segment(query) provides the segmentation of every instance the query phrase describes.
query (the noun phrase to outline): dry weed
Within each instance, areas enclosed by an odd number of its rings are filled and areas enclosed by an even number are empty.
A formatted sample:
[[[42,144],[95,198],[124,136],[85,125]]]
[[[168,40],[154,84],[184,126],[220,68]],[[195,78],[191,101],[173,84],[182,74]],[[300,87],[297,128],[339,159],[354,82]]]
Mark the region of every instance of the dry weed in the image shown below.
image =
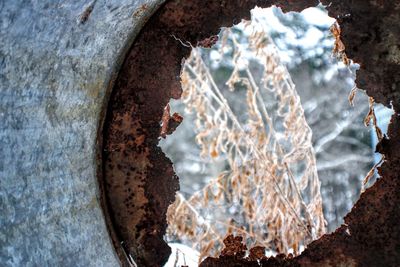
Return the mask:
[[[256,21],[247,22],[246,29],[251,31],[246,45],[237,42],[234,35],[230,29],[226,29],[223,34],[221,48],[231,51],[234,68],[226,83],[230,90],[235,91],[239,87],[246,92],[247,111],[234,112],[222,89],[216,85],[209,68],[203,60],[199,49],[194,48],[191,55],[185,62],[181,76],[183,91],[183,98],[187,111],[196,113],[195,127],[198,132],[196,139],[201,148],[201,156],[205,159],[224,159],[227,167],[220,175],[210,180],[204,188],[186,199],[183,195],[177,194],[175,203],[169,207],[167,236],[178,238],[183,242],[193,244],[201,253],[200,260],[209,255],[215,255],[223,246],[224,237],[229,234],[241,235],[248,246],[261,246],[278,253],[299,253],[302,248],[325,232],[325,221],[323,215],[319,180],[317,174],[315,154],[311,142],[312,132],[305,119],[304,112],[294,85],[286,68],[280,61],[277,50],[271,40]],[[252,71],[251,64],[260,64],[264,72],[257,77]],[[254,59],[250,65],[249,54]]]

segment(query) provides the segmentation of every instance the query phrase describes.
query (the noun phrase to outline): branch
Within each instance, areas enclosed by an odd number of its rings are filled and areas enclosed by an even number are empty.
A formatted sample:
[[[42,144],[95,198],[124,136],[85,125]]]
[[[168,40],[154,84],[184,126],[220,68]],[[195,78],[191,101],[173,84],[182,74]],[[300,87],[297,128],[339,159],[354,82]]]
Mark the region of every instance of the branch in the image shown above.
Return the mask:
[[[371,163],[372,161],[371,157],[362,156],[356,155],[346,155],[348,156],[343,156],[335,160],[331,161],[326,161],[321,163],[317,163],[317,170],[320,171],[336,168],[339,166],[340,166],[345,163],[354,162],[352,161],[366,163]]]

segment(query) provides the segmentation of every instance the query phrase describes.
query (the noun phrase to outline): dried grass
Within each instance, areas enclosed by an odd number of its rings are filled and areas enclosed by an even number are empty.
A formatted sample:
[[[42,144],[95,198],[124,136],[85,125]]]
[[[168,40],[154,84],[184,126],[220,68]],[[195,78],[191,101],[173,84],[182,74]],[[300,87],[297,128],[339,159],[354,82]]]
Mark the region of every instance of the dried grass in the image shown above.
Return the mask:
[[[205,187],[188,198],[178,193],[175,202],[170,206],[167,217],[169,225],[166,236],[178,238],[184,243],[193,244],[201,253],[200,260],[209,255],[215,255],[223,246],[223,238],[229,234],[241,235],[249,246],[259,245],[278,253],[300,253],[302,248],[325,232],[325,221],[323,215],[319,181],[317,173],[315,154],[311,142],[312,132],[306,121],[299,97],[286,67],[280,62],[278,53],[272,41],[256,21],[247,22],[246,29],[252,32],[248,38],[248,46],[239,44],[231,30],[227,28],[223,34],[221,48],[233,52],[234,69],[226,83],[230,90],[234,91],[245,87],[247,110],[237,115],[221,89],[216,85],[209,68],[203,60],[199,49],[194,48],[191,55],[185,62],[181,76],[183,91],[183,98],[187,111],[196,113],[195,127],[198,132],[196,139],[201,148],[201,156],[205,159],[225,159],[227,168],[218,176],[210,180]],[[258,60],[251,64],[260,64],[264,72],[258,77],[253,73],[248,60],[249,54]]]

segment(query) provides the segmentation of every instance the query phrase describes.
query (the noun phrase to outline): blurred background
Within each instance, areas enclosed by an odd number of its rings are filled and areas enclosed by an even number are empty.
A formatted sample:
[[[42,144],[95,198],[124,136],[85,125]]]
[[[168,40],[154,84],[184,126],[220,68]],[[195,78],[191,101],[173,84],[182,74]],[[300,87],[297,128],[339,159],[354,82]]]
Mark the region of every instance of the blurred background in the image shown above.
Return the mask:
[[[380,159],[380,155],[373,152],[377,141],[373,128],[364,126],[363,120],[368,112],[368,98],[362,90],[357,90],[353,107],[349,103],[348,97],[354,85],[355,74],[358,67],[355,63],[347,67],[332,55],[335,40],[329,29],[335,20],[327,15],[326,10],[321,6],[314,8],[309,8],[300,13],[293,12],[284,14],[279,8],[274,7],[266,9],[255,8],[252,12],[252,19],[260,21],[279,49],[281,59],[287,66],[301,99],[307,121],[313,132],[312,141],[316,155],[318,176],[320,180],[324,214],[327,224],[327,231],[331,232],[343,223],[343,218],[350,210],[359,197],[362,181],[368,172]],[[218,175],[224,166],[200,158],[200,148],[195,140],[196,133],[194,125],[195,114],[187,114],[181,101],[171,100],[171,113],[177,112],[184,117],[183,122],[172,135],[160,140],[160,145],[169,158],[173,161],[175,170],[180,179],[181,193],[187,198],[203,187],[209,179]],[[219,52],[221,43],[217,43],[212,49],[201,49],[203,59],[210,68],[214,79],[221,90],[229,91],[226,82],[233,69],[232,61],[224,59]],[[377,105],[376,110],[379,125],[385,134],[392,110]],[[245,109],[245,100],[236,91],[225,95],[235,110]],[[237,40],[245,40],[247,35],[243,22],[231,28]],[[179,242],[179,240],[168,240],[172,242]]]

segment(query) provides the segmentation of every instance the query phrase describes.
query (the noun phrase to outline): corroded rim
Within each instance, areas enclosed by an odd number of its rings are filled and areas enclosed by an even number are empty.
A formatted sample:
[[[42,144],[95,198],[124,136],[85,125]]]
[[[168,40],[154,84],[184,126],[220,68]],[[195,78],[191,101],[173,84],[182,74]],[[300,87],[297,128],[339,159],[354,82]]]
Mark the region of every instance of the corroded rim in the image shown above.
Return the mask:
[[[179,98],[181,93],[179,75],[182,59],[190,54],[190,49],[182,45],[181,41],[195,45],[210,36],[217,34],[220,26],[229,26],[233,23],[239,22],[238,18],[248,18],[250,9],[257,4],[262,7],[269,7],[274,3],[285,10],[299,11],[310,6],[315,6],[318,1],[246,1],[188,1],[171,0],[156,12],[140,33],[127,55],[114,85],[107,111],[107,115],[104,126],[104,139],[98,139],[103,144],[102,165],[103,178],[100,187],[104,193],[105,212],[112,239],[122,263],[127,265],[125,252],[133,257],[140,266],[161,266],[169,256],[170,250],[163,239],[166,227],[165,215],[169,205],[174,199],[175,192],[178,188],[178,180],[172,169],[172,164],[157,145],[160,132],[160,123],[164,108],[171,97]],[[301,256],[289,261],[306,265],[326,259],[343,262],[354,262],[358,264],[365,264],[373,261],[373,255],[381,255],[386,262],[392,263],[385,255],[391,255],[393,261],[400,258],[394,249],[399,242],[387,236],[380,236],[372,219],[381,215],[385,218],[383,228],[399,236],[400,228],[393,220],[398,218],[399,190],[397,175],[399,167],[399,150],[392,150],[399,146],[399,118],[395,115],[389,130],[389,137],[379,144],[380,152],[386,155],[387,160],[381,168],[379,173],[385,177],[379,180],[375,185],[364,193],[351,212],[345,218],[347,225],[340,228],[332,235],[326,235],[311,244]],[[400,8],[391,3],[378,4],[361,1],[356,3],[345,1],[321,1],[329,5],[328,9],[332,17],[336,17],[342,29],[342,39],[347,47],[347,55],[362,65],[356,80],[358,87],[366,88],[369,95],[387,105],[392,101],[398,111],[400,97],[395,89],[400,83],[399,72],[399,64],[394,64],[384,57],[378,56],[387,52],[374,31],[386,31],[382,18],[388,14],[393,14]],[[364,20],[375,23],[377,29],[370,29],[361,18],[367,11],[372,14]],[[361,246],[362,243],[375,244],[375,252]],[[375,67],[380,65],[390,67],[395,71],[383,71]],[[385,207],[388,211],[382,211],[384,202],[388,196],[393,203],[387,203]],[[353,17],[359,17],[361,21],[354,21]],[[379,57],[371,57],[371,52]],[[395,41],[400,39],[398,32]]]

